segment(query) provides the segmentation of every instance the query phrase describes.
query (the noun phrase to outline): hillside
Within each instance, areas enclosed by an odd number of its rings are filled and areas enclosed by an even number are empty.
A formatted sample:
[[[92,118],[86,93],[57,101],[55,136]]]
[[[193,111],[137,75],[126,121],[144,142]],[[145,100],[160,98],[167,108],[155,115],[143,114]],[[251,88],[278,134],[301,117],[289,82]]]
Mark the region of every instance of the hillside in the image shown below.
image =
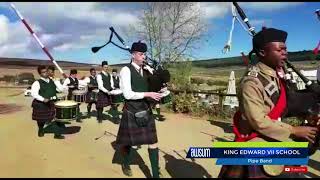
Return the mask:
[[[27,66],[32,67],[40,65],[53,65],[53,63],[51,61],[47,60],[29,59],[15,58],[0,58],[0,66]],[[96,66],[98,65],[92,64],[82,63],[67,61],[57,61],[58,65],[62,67],[85,67],[92,66]]]
[[[218,67],[235,66],[245,66],[245,65],[240,55],[236,57],[222,58],[216,59],[212,59],[202,60],[192,61],[193,66],[199,67],[210,68]],[[288,57],[289,61],[293,62],[297,62],[315,60],[320,60],[320,55],[317,56],[317,57],[313,54],[311,50],[306,51],[305,49],[304,51],[290,52],[288,52]],[[254,59],[256,59],[255,56]]]
[[[245,67],[245,65],[240,55],[235,57],[221,58],[217,58],[202,60],[193,60],[192,62],[193,66],[197,67],[208,68],[224,67],[237,66],[241,66]],[[16,58],[0,58],[0,66],[19,66],[32,67],[40,65],[53,65],[51,61],[47,60],[26,59]],[[290,62],[320,60],[320,55],[316,56],[313,54],[311,50],[303,50],[305,51],[289,52],[288,55]],[[85,68],[100,66],[96,64],[81,63],[69,61],[57,61],[57,63],[62,67],[66,67],[66,68],[70,67]],[[125,63],[121,64],[115,64],[111,65],[111,67],[118,68],[120,68],[126,65],[128,63]]]

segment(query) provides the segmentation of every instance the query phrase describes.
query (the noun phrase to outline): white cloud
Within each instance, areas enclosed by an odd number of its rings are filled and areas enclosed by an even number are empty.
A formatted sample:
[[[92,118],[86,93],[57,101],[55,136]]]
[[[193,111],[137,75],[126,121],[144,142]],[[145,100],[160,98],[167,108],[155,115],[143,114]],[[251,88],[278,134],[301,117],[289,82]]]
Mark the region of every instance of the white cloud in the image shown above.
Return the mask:
[[[9,36],[9,26],[8,28],[9,21],[7,17],[3,15],[0,15],[0,27],[1,31],[0,36],[0,45],[7,41]]]
[[[107,39],[110,34],[108,27],[113,26],[120,34],[122,28],[125,28],[132,23],[136,23],[138,20],[138,15],[135,11],[129,12],[124,9],[118,10],[108,6],[109,4],[105,3],[105,9],[100,8],[101,3],[93,2],[45,2],[41,3],[19,2],[14,4],[28,23],[38,36],[42,43],[51,51],[57,51],[62,52],[82,48],[87,48],[89,44],[101,39]],[[6,43],[6,45],[0,48],[1,56],[24,56],[28,54],[32,56],[33,53],[42,51],[37,43],[20,20],[13,22],[9,22],[7,17],[3,16],[0,16],[0,27],[2,31],[0,35],[0,44]],[[8,3],[0,3],[0,6],[12,10],[11,16],[18,18]],[[8,47],[19,47],[19,50],[15,53]]]
[[[256,26],[260,26],[264,25],[268,27],[269,26],[271,25],[272,21],[271,19],[254,19],[250,21],[251,25]]]
[[[125,31],[130,29],[130,25],[139,21],[139,17],[142,13],[141,9],[135,7],[141,7],[141,3],[105,2],[44,2],[40,3],[24,2],[15,2],[16,7],[21,13],[29,24],[39,37],[43,44],[48,48],[51,53],[58,52],[64,52],[82,48],[89,48],[94,44],[104,42],[109,39],[110,32],[108,27],[113,26],[120,35],[128,42]],[[7,17],[0,15],[0,52],[1,56],[16,57],[27,57],[32,58],[35,53],[42,54],[41,50],[39,46],[19,19],[14,22],[10,22]],[[231,2],[200,2],[196,5],[201,9],[205,20],[221,18],[227,15],[231,17]],[[245,9],[250,9],[250,12],[256,13],[262,11],[278,10],[302,4],[295,2],[286,3],[284,2],[261,2],[248,3],[240,2],[240,6]],[[11,9],[8,3],[0,3],[0,7]],[[261,24],[261,20],[257,19],[250,22],[257,25]],[[12,9],[10,16],[18,18]],[[271,20],[266,22],[267,26]]]
[[[251,10],[260,11],[271,11],[283,9],[288,8],[294,6],[300,5],[304,2],[243,2],[239,3],[240,6],[244,6],[251,9]]]
[[[203,9],[204,17],[208,19],[216,18],[220,18],[225,16],[231,10],[231,6],[230,2],[201,2],[200,4],[202,11]]]

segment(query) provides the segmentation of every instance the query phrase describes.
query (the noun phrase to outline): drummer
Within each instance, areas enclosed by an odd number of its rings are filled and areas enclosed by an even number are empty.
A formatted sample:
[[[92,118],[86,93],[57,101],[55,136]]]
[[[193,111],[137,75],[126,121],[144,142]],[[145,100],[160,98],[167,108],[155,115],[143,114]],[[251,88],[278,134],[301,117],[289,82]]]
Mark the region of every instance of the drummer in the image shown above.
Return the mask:
[[[117,69],[113,69],[112,72],[112,77],[114,84],[114,89],[116,89],[120,90],[119,82],[120,84],[120,78],[117,73]],[[116,103],[112,103],[111,106],[111,108],[114,113],[114,117],[116,121],[116,123],[119,123],[120,119],[118,115],[118,106],[121,104]]]
[[[103,108],[108,106],[111,105],[110,90],[111,92],[114,88],[114,84],[113,79],[108,71],[109,68],[108,63],[107,61],[103,61],[102,64],[102,71],[97,76],[97,80],[99,92],[98,92],[96,108],[97,108],[97,119],[98,123],[102,123],[102,116]]]
[[[72,93],[73,91],[78,89],[79,81],[77,78],[77,70],[75,69],[71,69],[70,72],[70,76],[66,79],[65,80],[63,84],[63,87],[66,89],[68,89],[68,94],[67,98],[68,100],[72,100]]]
[[[96,72],[95,68],[91,68],[90,71],[90,76],[85,78],[83,81],[87,84],[88,88],[88,90],[86,96],[86,103],[88,103],[87,108],[87,117],[90,118],[91,116],[91,109],[93,102],[96,106],[96,99],[93,98],[93,90],[98,90],[98,85],[96,77]]]
[[[55,67],[53,66],[48,66],[47,71],[48,71],[48,75],[51,80],[53,80],[57,88],[58,88],[62,91],[59,92],[63,92],[64,89],[58,78],[55,78]],[[64,128],[65,128],[65,124],[60,122],[56,121],[57,126]]]
[[[117,73],[117,69],[113,69],[112,72],[112,76],[114,84],[114,88],[116,89],[120,89],[119,82],[120,82],[120,78]]]
[[[74,90],[78,90],[79,84],[79,80],[77,78],[77,70],[75,69],[71,69],[70,72],[70,76],[66,79],[65,80],[63,84],[64,89],[68,89],[68,93],[67,100],[72,100],[72,93]],[[78,122],[82,122],[82,121],[79,116],[78,116],[76,121]],[[80,114],[80,108],[78,105],[78,111]]]
[[[40,76],[40,79],[39,79],[32,84],[31,89],[31,95],[34,99],[32,103],[33,112],[32,113],[32,119],[36,121],[37,121],[38,127],[38,137],[43,137],[45,133],[44,129],[44,125],[51,122],[55,117],[55,107],[54,102],[57,98],[56,93],[57,91],[60,92],[63,90],[56,86],[53,80],[49,78],[48,73],[46,66],[41,65],[39,66],[38,67],[38,72]],[[54,135],[55,140],[56,139],[64,139],[64,137],[61,133],[62,129],[58,128]]]

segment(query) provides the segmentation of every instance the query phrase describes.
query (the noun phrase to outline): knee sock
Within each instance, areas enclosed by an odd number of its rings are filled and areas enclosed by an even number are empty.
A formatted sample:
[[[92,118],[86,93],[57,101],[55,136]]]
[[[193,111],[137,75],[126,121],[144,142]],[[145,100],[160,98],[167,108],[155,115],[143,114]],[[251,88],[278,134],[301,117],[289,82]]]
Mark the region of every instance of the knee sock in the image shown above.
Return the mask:
[[[151,164],[153,178],[159,178],[159,149],[157,148],[153,148],[155,149],[148,148],[149,157]]]

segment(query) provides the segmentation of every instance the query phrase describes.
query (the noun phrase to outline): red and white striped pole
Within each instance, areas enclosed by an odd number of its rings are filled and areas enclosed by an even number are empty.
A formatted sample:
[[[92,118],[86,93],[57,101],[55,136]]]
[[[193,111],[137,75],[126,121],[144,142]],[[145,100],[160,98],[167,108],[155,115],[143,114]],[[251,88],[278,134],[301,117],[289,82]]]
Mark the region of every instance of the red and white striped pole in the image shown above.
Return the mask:
[[[47,49],[41,42],[37,36],[28,24],[20,13],[16,8],[14,4],[12,3],[10,3],[11,6],[17,15],[21,20],[28,30],[36,40],[41,47],[42,49],[45,53],[50,59],[57,68],[62,74],[66,79],[67,76],[60,67],[57,63],[53,58]]]

